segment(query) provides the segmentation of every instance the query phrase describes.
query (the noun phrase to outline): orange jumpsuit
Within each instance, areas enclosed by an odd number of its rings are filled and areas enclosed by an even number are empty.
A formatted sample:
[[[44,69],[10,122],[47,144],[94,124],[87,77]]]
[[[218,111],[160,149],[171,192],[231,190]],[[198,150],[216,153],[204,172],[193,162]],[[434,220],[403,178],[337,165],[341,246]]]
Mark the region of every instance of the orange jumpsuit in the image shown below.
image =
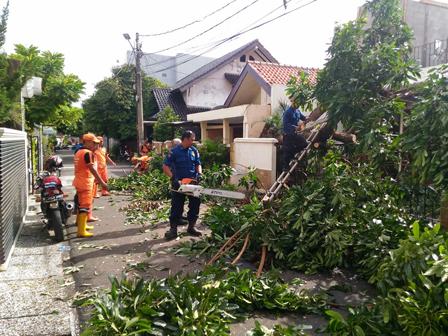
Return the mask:
[[[151,149],[151,145],[150,143],[146,144],[144,142],[141,146],[141,150],[140,148],[141,154],[143,156],[148,156],[149,153]]]
[[[76,188],[79,208],[79,212],[88,212],[91,207],[93,203],[93,192],[94,182],[95,178],[89,169],[89,165],[95,165],[94,153],[87,149],[83,148],[76,153],[74,158],[75,176],[72,185]]]
[[[139,173],[140,175],[146,172],[150,167],[150,163],[151,157],[147,156],[144,156],[139,159]]]
[[[101,147],[94,151],[96,156],[98,166],[97,167],[98,173],[104,182],[108,182],[107,162],[106,164],[107,151],[105,147]]]

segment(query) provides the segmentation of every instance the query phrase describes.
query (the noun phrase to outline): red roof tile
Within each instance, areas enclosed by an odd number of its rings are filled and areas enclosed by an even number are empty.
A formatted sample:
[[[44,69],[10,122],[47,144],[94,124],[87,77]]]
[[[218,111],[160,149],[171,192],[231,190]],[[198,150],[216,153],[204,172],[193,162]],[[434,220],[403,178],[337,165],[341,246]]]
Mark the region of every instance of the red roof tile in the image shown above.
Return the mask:
[[[261,62],[255,61],[249,61],[249,65],[265,80],[267,84],[272,85],[286,85],[290,78],[290,76],[298,77],[298,72],[300,71],[308,73],[312,84],[316,85],[317,73],[320,70],[316,68],[309,68],[283,65],[272,63]]]

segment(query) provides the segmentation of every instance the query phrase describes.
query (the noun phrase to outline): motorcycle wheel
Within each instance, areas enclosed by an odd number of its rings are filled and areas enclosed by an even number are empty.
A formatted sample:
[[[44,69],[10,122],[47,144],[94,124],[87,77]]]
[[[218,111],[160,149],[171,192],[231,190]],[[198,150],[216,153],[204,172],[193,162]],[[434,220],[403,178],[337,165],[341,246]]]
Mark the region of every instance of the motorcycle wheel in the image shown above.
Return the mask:
[[[64,241],[64,232],[62,222],[61,214],[59,210],[55,210],[57,211],[51,211],[49,220],[51,221],[51,225],[53,228],[56,240],[59,242]]]

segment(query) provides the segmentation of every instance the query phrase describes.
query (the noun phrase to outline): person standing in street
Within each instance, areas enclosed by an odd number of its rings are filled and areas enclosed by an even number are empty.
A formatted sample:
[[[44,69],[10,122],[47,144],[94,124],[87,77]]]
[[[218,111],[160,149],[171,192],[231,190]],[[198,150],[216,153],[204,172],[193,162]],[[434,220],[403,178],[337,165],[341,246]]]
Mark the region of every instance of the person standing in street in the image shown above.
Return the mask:
[[[171,148],[169,149],[172,149],[176,147],[181,144],[182,141],[180,141],[182,140],[178,138],[174,138],[172,141]]]
[[[75,156],[77,152],[82,148],[83,148],[83,141],[82,138],[76,146],[74,150],[74,151]]]
[[[102,180],[95,167],[95,161],[94,152],[99,141],[93,134],[85,134],[83,137],[83,148],[78,151],[74,158],[75,177],[72,184],[76,189],[75,204],[76,202],[78,210],[76,222],[77,224],[77,237],[92,237],[93,234],[87,231],[92,230],[94,226],[87,226],[88,215],[91,214],[93,201],[93,190],[95,178],[100,184],[102,189],[108,190],[107,184]]]
[[[117,166],[116,165],[110,158],[106,148],[104,147],[103,146],[103,139],[100,135],[96,138],[100,141],[98,149],[95,150],[95,153],[98,167],[97,169],[99,174],[103,180],[103,181],[107,183],[108,179],[107,162],[111,163],[115,168]],[[110,194],[106,191],[108,190],[103,190],[103,188],[101,188],[101,196],[110,196]],[[97,196],[97,189],[96,187],[96,192],[94,193],[94,197]],[[98,184],[97,180],[96,183]]]
[[[193,145],[195,138],[195,134],[191,131],[187,131],[182,134],[181,140],[181,144],[169,151],[164,161],[162,168],[164,172],[170,179],[173,192],[172,193],[170,220],[170,230],[165,233],[165,239],[172,239],[177,237],[177,225],[180,224],[186,195],[175,191],[179,189],[182,179],[187,178],[195,179],[199,182],[203,179],[201,162],[198,150]],[[187,214],[188,222],[188,227],[187,232],[193,236],[202,236],[201,232],[195,229],[196,222],[199,216],[200,198],[191,196],[187,196],[189,200],[189,210]],[[175,164],[175,172],[173,173],[169,167]]]
[[[291,106],[283,112],[283,152],[284,150],[283,159],[283,171],[288,171],[290,162],[298,152],[302,151],[307,146],[307,142],[299,132],[298,132],[300,128],[299,123],[300,119],[306,123],[311,119],[302,114],[295,102],[291,98]]]
[[[152,147],[152,146],[147,137],[145,137],[143,142],[140,148],[140,156],[148,156],[150,151],[151,151]]]

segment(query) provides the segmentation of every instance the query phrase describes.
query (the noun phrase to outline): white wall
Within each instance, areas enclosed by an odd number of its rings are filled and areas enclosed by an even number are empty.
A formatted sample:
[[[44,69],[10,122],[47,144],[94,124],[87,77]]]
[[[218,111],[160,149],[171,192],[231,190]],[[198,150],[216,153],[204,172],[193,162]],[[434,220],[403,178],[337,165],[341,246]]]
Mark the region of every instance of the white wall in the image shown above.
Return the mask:
[[[272,112],[276,111],[275,110],[279,105],[279,100],[288,102],[289,104],[289,100],[287,96],[286,89],[287,87],[283,85],[272,85],[271,88],[271,104]]]
[[[244,67],[245,63],[235,61],[214,72],[210,73],[192,86],[183,92],[183,96],[184,100],[188,106],[213,107],[224,104],[228,96],[232,89],[232,85],[225,79],[224,74],[227,73],[240,74]]]
[[[234,153],[232,162],[231,163],[232,167],[239,171],[246,170],[250,167],[254,167],[261,170],[259,176],[265,188],[269,189],[275,181],[276,175],[276,148],[274,144],[278,142],[276,139],[270,138],[238,138],[234,140],[233,149]],[[239,175],[235,175],[231,177],[231,183],[238,186],[238,181],[241,176]]]

